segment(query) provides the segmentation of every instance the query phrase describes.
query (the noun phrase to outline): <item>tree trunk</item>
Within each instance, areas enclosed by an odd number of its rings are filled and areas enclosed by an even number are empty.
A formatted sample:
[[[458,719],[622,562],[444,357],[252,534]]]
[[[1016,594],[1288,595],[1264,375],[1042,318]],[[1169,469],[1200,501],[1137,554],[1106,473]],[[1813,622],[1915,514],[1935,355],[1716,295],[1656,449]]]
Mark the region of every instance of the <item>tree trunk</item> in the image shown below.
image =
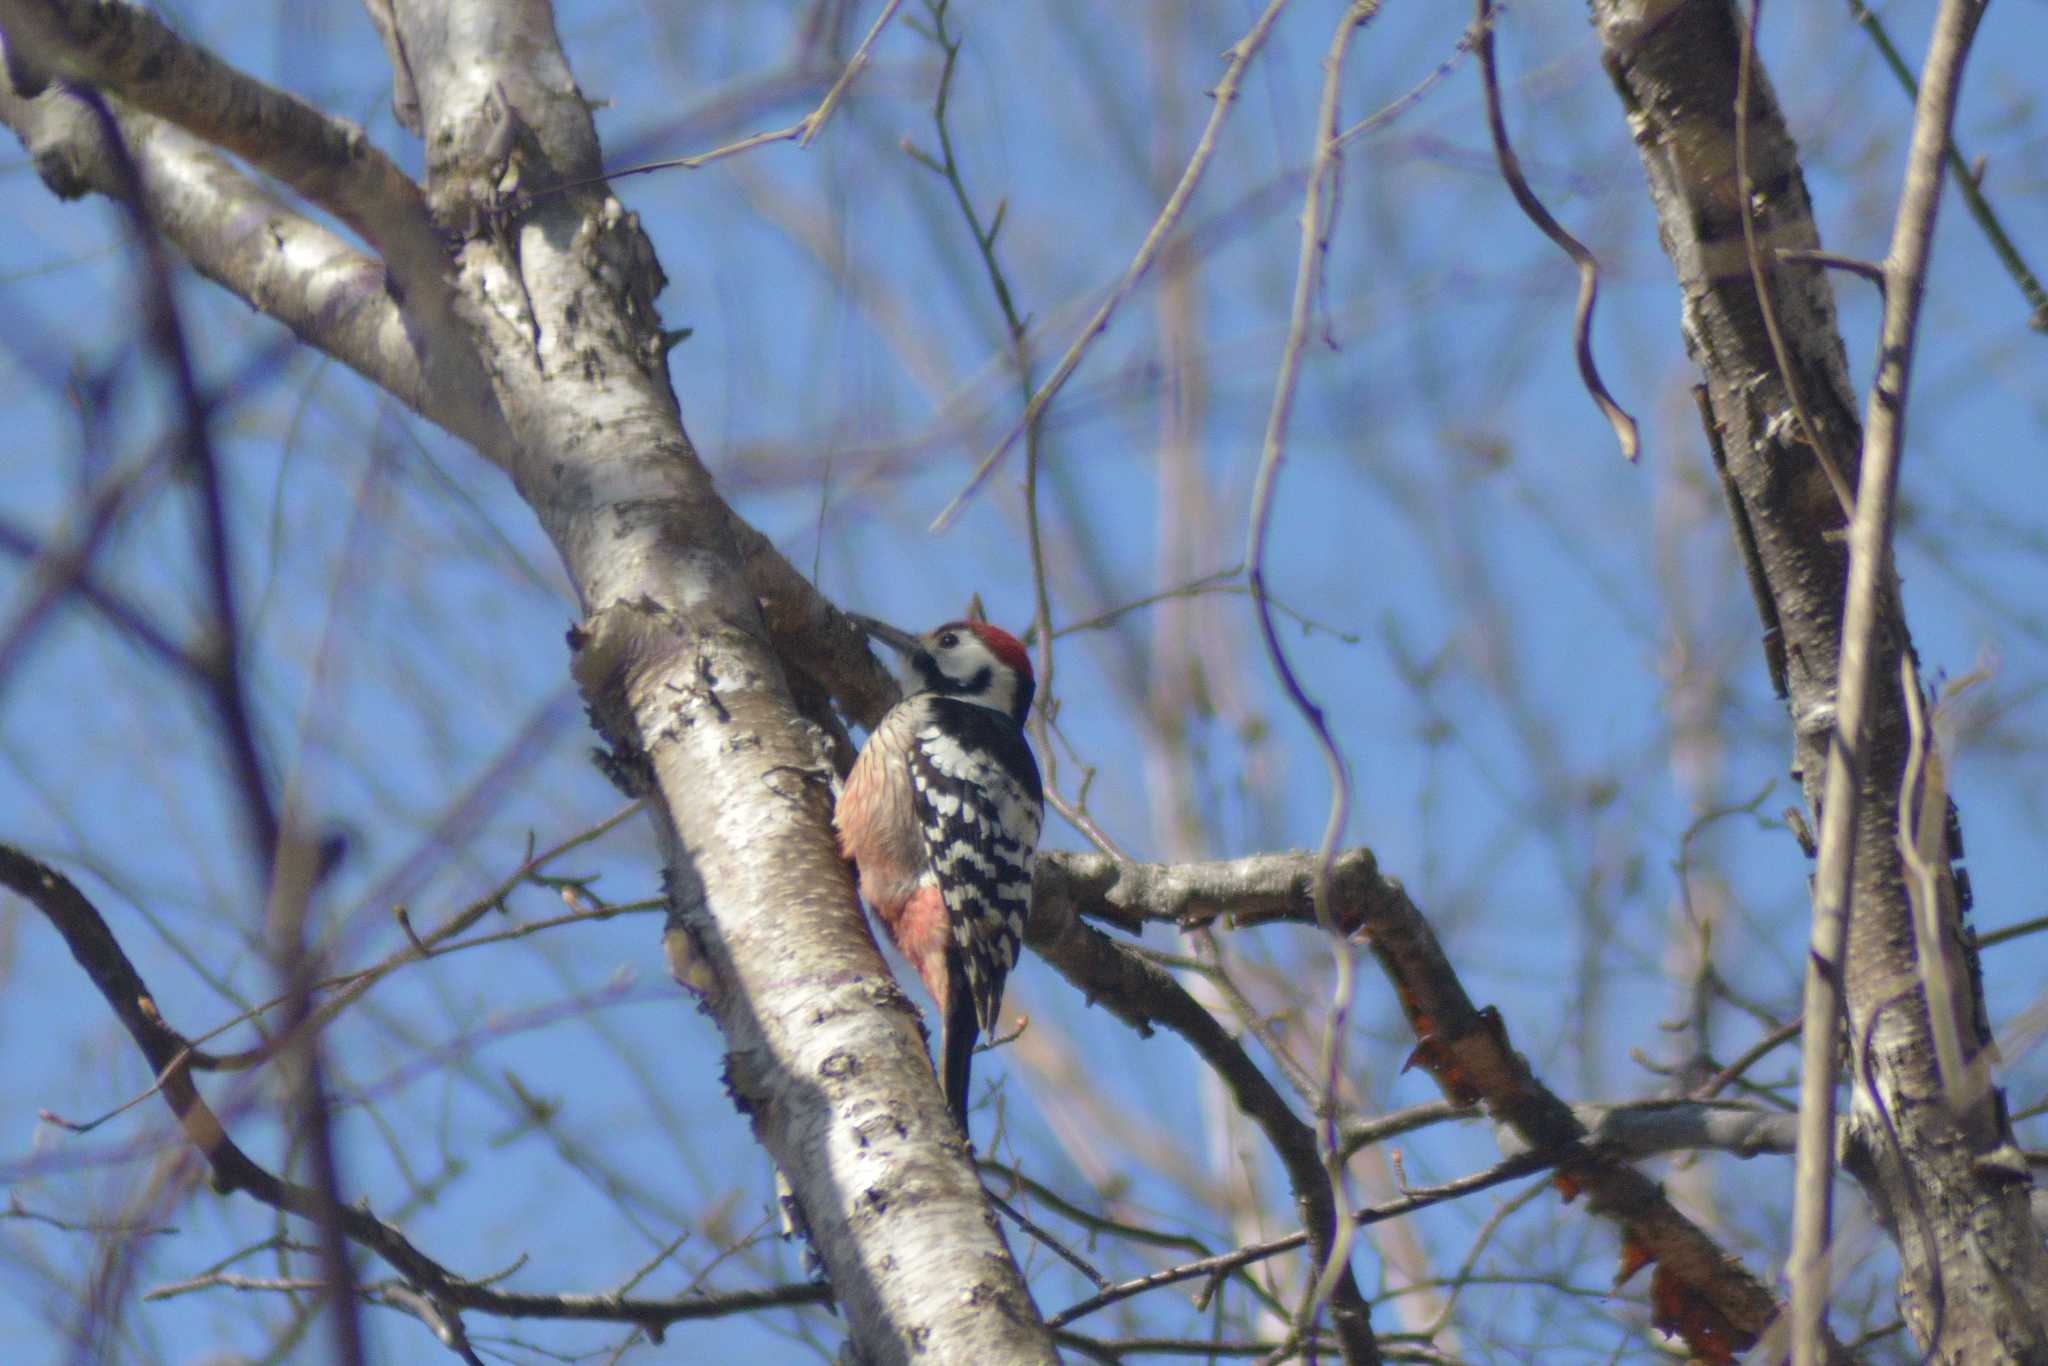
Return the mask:
[[[1758,584],[1769,670],[1793,720],[1793,766],[1817,825],[1835,719],[1848,559],[1843,506],[1794,409],[1802,404],[1815,438],[1854,489],[1862,438],[1827,279],[1816,265],[1781,261],[1776,253],[1817,250],[1820,244],[1793,143],[1759,61],[1753,70],[1746,137],[1750,195],[1740,185],[1735,144],[1742,24],[1729,0],[1593,0],[1594,21],[1648,176],[1663,241],[1680,281],[1684,338],[1703,372],[1715,440],[1725,460],[1736,530]],[[1955,1110],[1943,1099],[1926,1003],[1918,988],[1912,922],[1897,841],[1909,734],[1899,666],[1911,648],[1894,575],[1886,565],[1872,650],[1872,701],[1857,767],[1859,788],[1845,959],[1841,971],[1853,1098],[1846,1160],[1900,1247],[1902,1310],[1917,1339],[1945,1362],[2047,1359],[2048,1262],[2028,1217],[2028,1185],[1997,1092],[1982,1087]],[[1746,200],[1787,365],[1777,364],[1743,231]],[[1989,1045],[1976,975],[1958,972],[1970,1049]],[[1947,895],[1945,936],[1963,942],[1956,898]]]

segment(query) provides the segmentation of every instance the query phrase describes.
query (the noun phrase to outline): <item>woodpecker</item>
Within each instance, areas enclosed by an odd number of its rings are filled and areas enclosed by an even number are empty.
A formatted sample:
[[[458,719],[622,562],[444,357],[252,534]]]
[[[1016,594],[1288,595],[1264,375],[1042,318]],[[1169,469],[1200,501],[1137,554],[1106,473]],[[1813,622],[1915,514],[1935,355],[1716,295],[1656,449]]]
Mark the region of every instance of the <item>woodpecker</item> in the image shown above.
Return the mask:
[[[971,1060],[979,1034],[995,1032],[1006,978],[1017,960],[1031,901],[1033,856],[1044,818],[1040,774],[1022,728],[1036,688],[1028,655],[1016,637],[983,621],[954,621],[917,638],[870,619],[861,619],[868,632],[904,654],[908,665],[909,694],[877,724],[854,764],[835,811],[840,848],[857,865],[861,893],[933,999],[941,1025],[939,1080],[964,1136]]]

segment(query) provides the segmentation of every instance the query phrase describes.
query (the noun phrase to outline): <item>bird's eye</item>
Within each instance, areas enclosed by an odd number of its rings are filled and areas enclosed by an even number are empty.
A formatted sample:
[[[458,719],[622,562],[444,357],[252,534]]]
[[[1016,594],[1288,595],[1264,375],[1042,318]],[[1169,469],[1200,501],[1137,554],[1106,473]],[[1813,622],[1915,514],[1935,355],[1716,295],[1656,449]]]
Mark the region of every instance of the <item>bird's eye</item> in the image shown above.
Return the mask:
[[[941,648],[950,649],[956,647],[960,642],[959,634],[949,631],[939,635],[937,643]]]

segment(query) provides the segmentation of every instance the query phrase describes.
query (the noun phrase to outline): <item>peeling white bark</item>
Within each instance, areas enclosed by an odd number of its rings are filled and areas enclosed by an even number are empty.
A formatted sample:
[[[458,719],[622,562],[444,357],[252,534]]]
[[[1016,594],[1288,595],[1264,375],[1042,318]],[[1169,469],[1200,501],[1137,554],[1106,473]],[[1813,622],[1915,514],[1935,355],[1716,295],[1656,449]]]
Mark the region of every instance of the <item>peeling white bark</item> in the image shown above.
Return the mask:
[[[853,1332],[869,1360],[1049,1361],[1052,1344],[992,1220],[937,1090],[912,1011],[894,987],[861,918],[828,821],[831,767],[825,734],[797,714],[724,509],[679,423],[652,301],[661,279],[639,225],[606,190],[544,198],[506,234],[473,237],[460,253],[456,278],[518,447],[512,473],[568,565],[588,614],[575,672],[603,725],[650,760],[671,884],[699,893],[678,911],[719,983],[708,1002],[728,1042],[727,1077],[735,1099],[790,1180]],[[430,198],[446,216],[478,188],[582,178],[599,163],[588,110],[562,61],[546,4],[494,2],[394,6],[396,35],[415,83],[430,162]]]

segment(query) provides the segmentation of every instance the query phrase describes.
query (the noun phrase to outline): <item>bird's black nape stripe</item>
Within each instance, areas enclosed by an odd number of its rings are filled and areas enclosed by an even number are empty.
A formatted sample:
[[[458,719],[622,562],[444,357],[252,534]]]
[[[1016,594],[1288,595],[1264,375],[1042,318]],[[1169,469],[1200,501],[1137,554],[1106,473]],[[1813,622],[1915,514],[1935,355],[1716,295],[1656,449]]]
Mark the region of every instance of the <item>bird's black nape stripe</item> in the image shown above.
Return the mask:
[[[925,691],[943,694],[980,694],[988,689],[993,679],[992,667],[985,665],[965,680],[954,679],[943,672],[934,658],[928,652],[920,652],[913,662]]]
[[[945,679],[942,687],[944,691],[966,695],[977,695],[985,693],[990,687],[992,680],[992,669],[985,665],[969,679],[962,681]]]

